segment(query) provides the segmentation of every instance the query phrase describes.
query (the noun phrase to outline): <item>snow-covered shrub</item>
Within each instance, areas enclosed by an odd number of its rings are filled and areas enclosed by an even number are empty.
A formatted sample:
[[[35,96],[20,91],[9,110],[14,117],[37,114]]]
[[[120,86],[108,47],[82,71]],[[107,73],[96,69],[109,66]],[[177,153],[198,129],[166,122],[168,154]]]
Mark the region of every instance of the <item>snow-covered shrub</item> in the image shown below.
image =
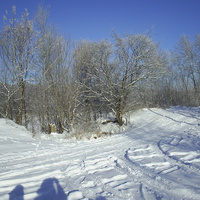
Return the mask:
[[[70,135],[72,137],[76,138],[77,140],[88,139],[95,139],[107,136],[118,133],[122,130],[122,127],[119,126],[116,119],[112,117],[107,117],[109,118],[100,118],[95,121],[92,121],[82,122],[76,125]]]
[[[71,137],[74,137],[79,140],[84,139],[90,139],[99,132],[99,128],[97,123],[95,121],[91,121],[89,122],[82,122],[76,125],[71,133]]]

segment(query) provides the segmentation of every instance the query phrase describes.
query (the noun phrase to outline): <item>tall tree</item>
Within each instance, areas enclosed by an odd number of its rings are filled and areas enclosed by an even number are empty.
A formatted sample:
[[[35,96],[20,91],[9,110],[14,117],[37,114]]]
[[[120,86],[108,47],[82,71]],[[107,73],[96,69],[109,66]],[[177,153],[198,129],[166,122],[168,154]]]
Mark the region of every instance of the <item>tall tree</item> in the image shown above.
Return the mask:
[[[116,65],[115,75],[113,78],[112,83],[115,93],[113,101],[115,103],[113,109],[115,111],[117,119],[118,119],[119,125],[123,124],[122,116],[126,110],[127,106],[130,102],[127,101],[129,96],[133,90],[137,85],[137,83],[145,81],[145,80],[158,77],[158,75],[164,71],[165,63],[165,57],[159,50],[158,44],[154,43],[152,39],[151,39],[149,35],[141,34],[138,35],[134,34],[128,34],[123,37],[119,37],[115,32],[113,35],[115,42],[115,54],[116,60],[115,67]]]
[[[54,122],[53,121],[53,114],[55,110],[53,104],[53,100],[52,87],[55,83],[52,76],[52,73],[54,69],[56,59],[55,50],[57,39],[56,33],[53,28],[49,23],[48,20],[49,14],[49,10],[41,6],[39,6],[37,15],[36,16],[35,21],[37,32],[37,52],[36,63],[37,79],[38,83],[40,86],[40,95],[38,99],[39,100],[37,106],[43,133],[44,132],[48,132],[49,133],[51,132],[49,124]]]
[[[4,18],[4,27],[0,34],[1,43],[0,48],[0,56],[2,60],[3,65],[10,74],[9,78],[11,79],[4,85],[7,89],[8,95],[7,108],[10,108],[10,100],[11,94],[15,93],[14,91],[10,91],[7,86],[12,83],[16,84],[18,97],[15,101],[18,105],[18,112],[16,118],[16,122],[21,125],[26,116],[25,95],[25,89],[29,73],[31,69],[31,65],[33,60],[33,40],[34,34],[32,22],[29,18],[29,14],[26,8],[24,12],[19,21],[16,17],[16,8],[17,7],[13,6],[12,11],[12,17],[8,19],[8,13]],[[7,116],[10,117],[10,109],[7,109]]]
[[[69,94],[68,93],[69,86],[67,85],[70,83],[69,78],[69,69],[71,66],[71,47],[72,45],[70,39],[67,40],[62,36],[58,32],[55,27],[48,23],[49,10],[41,6],[40,5],[36,18],[36,24],[38,36],[37,43],[37,57],[36,61],[37,78],[38,83],[40,86],[40,96],[38,104],[39,109],[38,112],[40,116],[40,120],[42,125],[42,131],[50,133],[51,132],[49,124],[51,123],[55,124],[58,132],[62,133],[64,129],[65,120],[68,110],[66,100]]]
[[[81,46],[77,52],[77,56],[79,65],[79,77],[86,90],[89,91],[86,95],[94,98],[99,98],[101,103],[106,102],[107,107],[115,113],[118,122],[120,126],[123,124],[122,116],[126,110],[128,104],[127,100],[129,95],[133,90],[137,83],[150,78],[155,78],[161,72],[165,65],[165,58],[159,51],[158,45],[154,43],[148,35],[142,35],[129,34],[122,38],[115,34],[113,35],[115,43],[113,46],[108,42],[92,43],[88,43]]]
[[[199,70],[199,37],[197,34],[195,41],[191,41],[186,35],[182,35],[180,39],[176,46],[175,50],[173,52],[173,57],[174,65],[175,65],[178,72],[178,76],[182,84],[182,88],[185,92],[185,97],[187,100],[186,104],[189,105],[199,105],[199,95],[200,89],[199,85],[200,81]]]

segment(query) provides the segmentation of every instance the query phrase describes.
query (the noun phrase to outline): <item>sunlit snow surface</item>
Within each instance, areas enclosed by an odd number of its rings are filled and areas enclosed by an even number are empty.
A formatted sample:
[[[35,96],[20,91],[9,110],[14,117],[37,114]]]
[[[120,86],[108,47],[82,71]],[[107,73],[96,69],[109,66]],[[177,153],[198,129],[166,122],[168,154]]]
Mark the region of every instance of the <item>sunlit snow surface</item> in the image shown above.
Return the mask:
[[[89,200],[107,200],[111,199],[122,200],[176,200],[180,199],[185,200],[200,200],[200,108],[192,108],[174,107],[166,110],[160,109],[145,109],[132,113],[129,119],[132,126],[127,130],[120,134],[98,139],[79,141],[62,139],[62,137],[43,138],[39,137],[32,138],[31,133],[27,132],[23,127],[19,126],[8,120],[0,119],[0,200],[76,200],[80,199]]]

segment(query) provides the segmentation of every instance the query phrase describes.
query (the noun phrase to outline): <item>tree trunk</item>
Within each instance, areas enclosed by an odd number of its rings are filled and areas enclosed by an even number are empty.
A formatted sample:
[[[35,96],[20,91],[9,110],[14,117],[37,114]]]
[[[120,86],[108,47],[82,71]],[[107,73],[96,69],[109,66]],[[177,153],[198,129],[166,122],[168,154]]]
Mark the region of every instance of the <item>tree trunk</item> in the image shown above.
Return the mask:
[[[123,124],[122,114],[121,111],[117,111],[116,116],[119,126],[122,126]]]
[[[12,118],[11,115],[11,98],[9,93],[8,92],[8,97],[6,105],[6,118],[11,119]]]
[[[57,132],[59,133],[63,133],[64,131],[61,121],[61,120],[58,119],[57,125],[56,129],[57,127]]]
[[[17,121],[16,119],[17,124],[22,125],[23,119],[24,106],[25,102],[25,84],[23,80],[22,81],[21,80],[19,84],[20,96],[20,100],[19,105],[18,112]]]

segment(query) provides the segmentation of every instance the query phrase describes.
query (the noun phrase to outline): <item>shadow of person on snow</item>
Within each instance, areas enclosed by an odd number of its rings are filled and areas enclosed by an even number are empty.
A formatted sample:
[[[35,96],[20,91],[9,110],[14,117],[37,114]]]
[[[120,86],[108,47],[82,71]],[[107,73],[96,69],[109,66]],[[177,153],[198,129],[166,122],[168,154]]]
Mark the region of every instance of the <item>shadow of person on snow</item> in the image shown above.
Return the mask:
[[[20,200],[24,200],[24,187],[21,185],[17,185],[9,194],[9,200],[16,200],[14,199]]]
[[[38,195],[34,200],[67,200],[67,196],[59,183],[58,179],[54,178],[48,178],[43,181],[40,187],[37,191]],[[9,194],[9,200],[24,200],[24,187],[21,185],[17,185]],[[96,200],[106,200],[106,198],[102,196],[99,196],[94,199]]]
[[[64,191],[60,185],[58,180],[55,178],[47,178],[49,179],[45,179],[38,190],[37,191],[37,192],[39,196],[34,199],[35,200],[65,200],[67,199],[66,195]]]

